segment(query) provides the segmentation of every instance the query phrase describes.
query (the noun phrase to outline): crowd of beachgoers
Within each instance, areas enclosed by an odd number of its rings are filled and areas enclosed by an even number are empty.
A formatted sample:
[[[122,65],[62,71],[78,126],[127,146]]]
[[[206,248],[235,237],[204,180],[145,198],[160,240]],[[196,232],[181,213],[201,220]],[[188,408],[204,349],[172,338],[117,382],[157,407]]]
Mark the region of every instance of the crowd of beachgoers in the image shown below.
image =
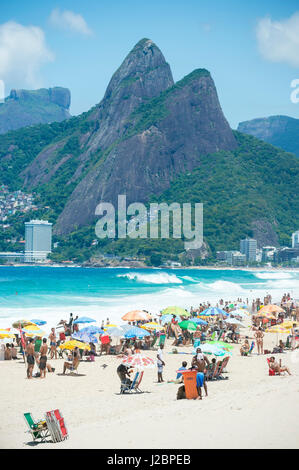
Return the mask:
[[[94,362],[97,356],[112,355],[116,356],[116,371],[120,379],[121,392],[134,390],[138,392],[143,370],[148,367],[156,368],[158,384],[164,382],[163,369],[165,364],[164,349],[165,343],[172,349],[171,353],[176,354],[181,346],[189,347],[192,358],[189,367],[186,360],[179,363],[175,379],[170,381],[183,385],[178,389],[177,398],[185,398],[184,374],[188,371],[197,371],[196,379],[198,398],[202,397],[201,389],[203,386],[207,396],[207,380],[223,379],[229,359],[236,344],[240,355],[245,356],[252,354],[276,354],[299,347],[297,325],[299,321],[299,304],[288,294],[284,294],[279,304],[273,304],[270,294],[261,299],[257,298],[251,302],[247,299],[238,298],[235,302],[220,300],[215,307],[206,302],[187,310],[180,307],[170,306],[154,316],[145,310],[137,310],[129,312],[122,317],[122,324],[118,325],[110,322],[109,318],[96,325],[96,321],[87,317],[74,317],[71,312],[68,320],[61,320],[51,331],[48,337],[41,329],[46,320],[21,320],[14,322],[13,326],[0,331],[2,342],[0,352],[3,360],[22,360],[26,363],[27,378],[31,379],[36,377],[45,378],[47,373],[76,373],[81,361]],[[268,361],[270,370],[275,374],[286,373],[291,374],[290,370],[272,355]],[[269,333],[282,334],[284,339],[280,339],[272,350],[263,349],[264,336]],[[145,355],[148,350],[156,350],[155,360]],[[59,363],[59,372],[56,365],[56,359],[63,359],[63,364]],[[241,334],[245,324],[247,334]],[[137,373],[132,375],[135,368]]]

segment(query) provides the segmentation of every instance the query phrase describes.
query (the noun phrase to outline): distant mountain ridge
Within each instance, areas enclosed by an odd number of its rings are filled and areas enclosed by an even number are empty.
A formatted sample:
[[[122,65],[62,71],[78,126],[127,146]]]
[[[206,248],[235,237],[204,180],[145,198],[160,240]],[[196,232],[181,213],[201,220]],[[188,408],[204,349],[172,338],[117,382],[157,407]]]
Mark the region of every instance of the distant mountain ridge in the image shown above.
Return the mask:
[[[123,240],[94,242],[95,207],[101,202],[116,203],[118,194],[127,195],[127,202],[148,202],[156,198],[161,201],[204,202],[204,223],[205,251],[212,253],[219,249],[237,249],[240,238],[255,236],[260,244],[287,244],[290,236],[299,226],[299,158],[248,135],[232,131],[222,111],[214,82],[209,72],[203,68],[196,69],[181,80],[174,84],[171,70],[159,48],[148,38],[137,43],[111,78],[102,101],[87,112],[67,120],[50,124],[41,124],[0,136],[0,182],[12,188],[36,193],[39,205],[45,209],[35,216],[46,218],[54,224],[55,236],[59,241],[60,259],[86,260],[97,249],[119,254],[146,255],[155,251],[166,256],[183,251],[181,240]],[[6,247],[4,233],[2,249]],[[17,227],[24,227],[19,219]],[[12,239],[17,233],[10,233]]]
[[[281,115],[277,116],[272,116],[265,118],[259,118],[239,123],[238,131],[254,136],[277,147],[279,147],[288,152],[293,153],[299,157],[299,119]]]
[[[54,88],[34,90],[11,90],[10,94],[0,106],[0,134],[13,130],[42,123],[60,122],[71,117],[69,111],[71,100],[71,95],[68,89],[60,87],[54,87]]]

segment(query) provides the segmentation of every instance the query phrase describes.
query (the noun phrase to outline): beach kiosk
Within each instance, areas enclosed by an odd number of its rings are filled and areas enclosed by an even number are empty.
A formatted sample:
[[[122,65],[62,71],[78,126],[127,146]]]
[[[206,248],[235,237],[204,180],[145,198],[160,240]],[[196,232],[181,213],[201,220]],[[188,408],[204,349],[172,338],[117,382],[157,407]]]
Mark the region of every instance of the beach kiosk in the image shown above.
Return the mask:
[[[182,373],[184,381],[186,398],[189,399],[194,399],[198,397],[198,393],[197,386],[196,382],[197,370],[187,370],[183,371],[179,371]]]

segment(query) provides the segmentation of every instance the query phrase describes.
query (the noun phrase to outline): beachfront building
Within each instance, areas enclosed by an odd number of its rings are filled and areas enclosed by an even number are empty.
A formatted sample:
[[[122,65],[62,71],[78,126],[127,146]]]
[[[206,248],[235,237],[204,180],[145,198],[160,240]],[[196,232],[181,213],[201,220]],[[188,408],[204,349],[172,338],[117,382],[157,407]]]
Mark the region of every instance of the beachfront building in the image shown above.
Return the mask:
[[[299,230],[295,232],[292,235],[292,248],[299,248]]]
[[[257,241],[254,239],[252,239],[247,238],[240,241],[240,252],[246,256],[247,263],[248,262],[256,262],[257,246]]]
[[[274,253],[276,252],[276,247],[272,246],[266,246],[262,248],[262,257],[261,261],[264,262],[268,262],[273,261],[274,257]]]
[[[52,250],[52,224],[47,221],[41,220],[33,220],[25,223],[25,254],[24,258],[25,262],[44,262],[49,254]]]
[[[240,252],[236,251],[235,251],[233,252],[232,253],[232,265],[235,266],[242,266],[246,265],[246,261],[247,261],[246,255]]]
[[[15,262],[23,263],[24,261],[24,252],[0,252],[0,265],[1,263],[1,262],[8,263],[17,263]]]

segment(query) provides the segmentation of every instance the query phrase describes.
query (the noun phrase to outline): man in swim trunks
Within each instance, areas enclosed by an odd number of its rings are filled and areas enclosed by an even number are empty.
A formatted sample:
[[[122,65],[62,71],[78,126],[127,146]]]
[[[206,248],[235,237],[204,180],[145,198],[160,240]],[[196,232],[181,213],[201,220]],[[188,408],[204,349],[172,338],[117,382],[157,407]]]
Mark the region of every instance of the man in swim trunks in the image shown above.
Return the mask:
[[[197,348],[196,351],[196,355],[193,357],[191,366],[197,370],[197,372],[203,374],[203,382],[202,379],[202,375],[199,376],[198,374],[196,375],[200,378],[196,379],[199,381],[198,384],[202,381],[202,385],[199,387],[203,386],[205,391],[206,396],[208,395],[207,386],[205,378],[206,368],[206,364],[209,365],[210,363],[209,359],[202,353],[201,348]],[[200,398],[201,396],[201,390],[200,392]]]
[[[56,337],[55,328],[51,328],[51,332],[49,336],[50,342],[51,354],[50,359],[53,359],[55,353],[55,359],[57,359],[57,344]]]
[[[41,345],[40,352],[40,360],[39,364],[40,374],[40,378],[46,377],[47,363],[47,350],[48,352],[47,339],[45,338],[43,338],[42,347]]]
[[[34,355],[35,355],[33,339],[31,338],[29,338],[28,343],[25,350],[27,361],[27,378],[30,379],[32,378],[32,375],[35,362],[35,358]]]

